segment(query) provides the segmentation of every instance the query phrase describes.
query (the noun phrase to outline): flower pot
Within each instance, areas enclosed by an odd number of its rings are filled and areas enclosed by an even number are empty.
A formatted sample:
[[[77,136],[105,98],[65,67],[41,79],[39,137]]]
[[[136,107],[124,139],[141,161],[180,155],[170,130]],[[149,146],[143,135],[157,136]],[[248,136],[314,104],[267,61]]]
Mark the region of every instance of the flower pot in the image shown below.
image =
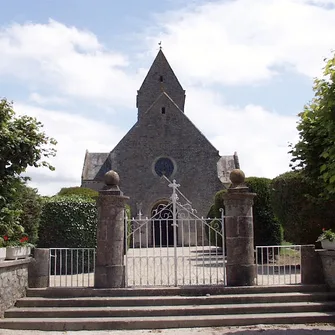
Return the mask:
[[[331,241],[327,240],[322,240],[321,243],[322,248],[328,250],[335,250],[335,240]]]
[[[5,260],[6,256],[6,249],[5,247],[1,247],[0,250],[0,262]]]
[[[9,260],[14,260],[18,259],[27,258],[29,257],[31,251],[31,247],[25,246],[11,246],[6,248],[6,259]]]

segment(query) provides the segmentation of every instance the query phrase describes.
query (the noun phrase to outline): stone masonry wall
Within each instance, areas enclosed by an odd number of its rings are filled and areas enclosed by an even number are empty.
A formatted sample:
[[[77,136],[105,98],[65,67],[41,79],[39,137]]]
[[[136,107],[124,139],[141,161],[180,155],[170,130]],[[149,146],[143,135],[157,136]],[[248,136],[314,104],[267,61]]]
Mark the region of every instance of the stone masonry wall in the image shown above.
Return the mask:
[[[14,305],[17,299],[25,296],[25,291],[28,284],[28,267],[30,260],[28,259],[26,260],[8,261],[0,262],[0,317],[3,317],[4,311]]]

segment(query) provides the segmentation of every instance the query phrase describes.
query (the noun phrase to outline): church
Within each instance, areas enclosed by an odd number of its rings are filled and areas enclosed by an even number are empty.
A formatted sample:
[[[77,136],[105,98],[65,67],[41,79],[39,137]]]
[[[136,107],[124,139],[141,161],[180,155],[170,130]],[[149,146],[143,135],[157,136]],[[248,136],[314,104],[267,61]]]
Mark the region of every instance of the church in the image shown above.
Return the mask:
[[[197,210],[197,215],[206,217],[214,198],[215,193],[224,187],[222,183],[229,183],[229,174],[232,169],[239,167],[237,154],[221,157],[218,151],[198,129],[187,116],[184,111],[185,101],[185,92],[161,49],[160,49],[149,71],[137,93],[138,120],[116,146],[108,153],[98,153],[86,152],[82,175],[82,187],[98,190],[104,186],[103,179],[105,173],[113,168],[120,176],[120,188],[126,196],[130,197],[129,203],[131,210],[132,216],[151,217],[154,210],[161,204],[166,203],[172,195],[166,179],[175,180],[180,186],[180,190],[191,203],[193,208]]]

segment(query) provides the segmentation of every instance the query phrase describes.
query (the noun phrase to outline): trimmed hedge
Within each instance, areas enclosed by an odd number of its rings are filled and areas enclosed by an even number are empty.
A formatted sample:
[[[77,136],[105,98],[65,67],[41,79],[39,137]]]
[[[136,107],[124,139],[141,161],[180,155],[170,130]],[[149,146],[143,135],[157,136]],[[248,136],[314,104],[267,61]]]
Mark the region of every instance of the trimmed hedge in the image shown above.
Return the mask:
[[[71,195],[73,196],[55,196],[48,199],[44,202],[41,215],[40,223],[38,247],[51,248],[53,247],[58,248],[75,248],[79,247],[88,248],[96,248],[96,242],[97,212],[96,202],[92,199]]]
[[[246,184],[249,188],[249,192],[257,194],[254,199],[253,211],[254,225],[254,242],[255,246],[280,245],[283,237],[282,228],[273,211],[271,201],[271,180],[266,178],[248,177],[246,180]]]
[[[63,188],[59,191],[57,195],[60,196],[69,196],[76,195],[91,198],[96,200],[99,194],[97,191],[88,188],[80,187],[69,187],[67,188]]]
[[[272,205],[275,213],[284,228],[284,239],[295,244],[315,244],[317,237],[322,233],[322,228],[330,229],[335,229],[335,222],[334,218],[335,208],[335,201],[326,201],[318,198],[318,194],[320,193],[320,189],[313,183],[313,185],[304,178],[301,173],[293,171],[277,176],[272,182]]]
[[[73,196],[56,196],[46,199],[44,202],[41,214],[38,247],[51,248],[96,248],[97,212],[96,201],[86,197],[71,195]],[[128,219],[128,229],[131,229],[131,213],[129,205],[126,204],[126,211]]]

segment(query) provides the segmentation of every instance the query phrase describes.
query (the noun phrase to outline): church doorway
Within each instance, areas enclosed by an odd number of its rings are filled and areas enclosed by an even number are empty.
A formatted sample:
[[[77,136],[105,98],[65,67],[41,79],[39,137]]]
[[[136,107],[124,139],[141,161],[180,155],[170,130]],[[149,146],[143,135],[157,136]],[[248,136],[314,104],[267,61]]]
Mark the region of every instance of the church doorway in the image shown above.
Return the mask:
[[[153,208],[151,213],[152,215],[152,239],[153,237],[152,245],[155,247],[170,247],[174,245],[174,238],[173,219],[172,204],[167,201],[161,201],[156,203]]]

